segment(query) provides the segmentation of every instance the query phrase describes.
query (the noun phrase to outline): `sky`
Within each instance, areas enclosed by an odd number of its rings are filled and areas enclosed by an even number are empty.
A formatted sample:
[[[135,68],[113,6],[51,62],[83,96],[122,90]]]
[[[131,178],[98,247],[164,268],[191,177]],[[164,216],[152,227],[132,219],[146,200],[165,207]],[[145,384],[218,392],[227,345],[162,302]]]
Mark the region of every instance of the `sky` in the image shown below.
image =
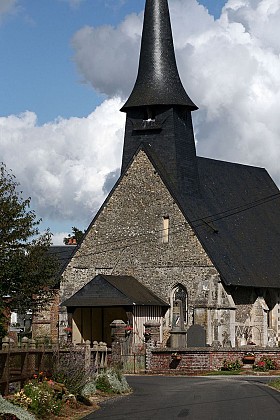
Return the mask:
[[[85,230],[119,176],[124,132],[125,116],[119,110],[131,91],[136,78],[143,17],[144,0],[0,0],[0,159],[11,169],[20,183],[24,196],[31,196],[36,215],[43,219],[42,229],[49,227],[54,234],[53,242],[60,245],[74,225]],[[187,92],[200,109],[192,114],[198,155],[266,168],[276,183],[280,186],[280,124],[279,120],[280,88],[280,0],[169,0],[177,62],[181,78]]]

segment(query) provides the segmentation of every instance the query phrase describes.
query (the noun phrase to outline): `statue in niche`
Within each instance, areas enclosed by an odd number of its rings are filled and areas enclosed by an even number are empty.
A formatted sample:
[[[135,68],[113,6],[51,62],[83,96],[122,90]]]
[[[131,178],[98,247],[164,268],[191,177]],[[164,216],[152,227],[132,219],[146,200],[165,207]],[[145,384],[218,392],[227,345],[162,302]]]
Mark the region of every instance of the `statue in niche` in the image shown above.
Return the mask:
[[[182,305],[182,301],[180,300],[175,300],[173,303],[172,325],[172,330],[184,330],[184,317]]]
[[[174,323],[173,325],[174,312],[175,302],[178,301],[176,302],[180,301],[181,302],[182,312],[181,316],[185,324],[187,321],[187,314],[186,310],[187,304],[187,295],[186,291],[184,287],[180,285],[178,285],[175,289],[173,295],[173,305],[172,324],[173,327]]]

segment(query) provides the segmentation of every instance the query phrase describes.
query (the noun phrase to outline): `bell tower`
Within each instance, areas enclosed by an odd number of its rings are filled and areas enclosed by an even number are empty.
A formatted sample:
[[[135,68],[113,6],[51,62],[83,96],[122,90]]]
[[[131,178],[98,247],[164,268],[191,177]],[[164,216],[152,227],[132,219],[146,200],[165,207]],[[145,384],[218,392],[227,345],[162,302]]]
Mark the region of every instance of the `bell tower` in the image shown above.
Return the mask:
[[[187,94],[181,82],[176,63],[168,4],[167,0],[146,0],[139,65],[137,78],[131,94],[120,111],[127,113],[122,165],[122,174],[142,144],[149,148],[159,167],[163,170],[169,181],[180,195],[196,194],[199,190],[199,180],[191,112],[198,109]]]

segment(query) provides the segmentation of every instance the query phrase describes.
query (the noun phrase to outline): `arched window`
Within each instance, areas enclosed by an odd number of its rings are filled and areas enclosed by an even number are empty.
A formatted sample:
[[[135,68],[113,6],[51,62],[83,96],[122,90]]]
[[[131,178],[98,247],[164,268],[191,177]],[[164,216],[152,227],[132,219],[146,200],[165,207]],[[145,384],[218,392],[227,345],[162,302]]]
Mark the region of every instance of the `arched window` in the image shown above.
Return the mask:
[[[184,324],[187,324],[188,320],[188,316],[187,309],[188,309],[187,304],[187,292],[186,288],[182,285],[178,284],[172,289],[171,293],[170,304],[171,304],[170,313],[169,324],[172,325],[173,315],[173,311],[174,301],[178,301],[178,300],[182,302],[183,314],[184,320]]]

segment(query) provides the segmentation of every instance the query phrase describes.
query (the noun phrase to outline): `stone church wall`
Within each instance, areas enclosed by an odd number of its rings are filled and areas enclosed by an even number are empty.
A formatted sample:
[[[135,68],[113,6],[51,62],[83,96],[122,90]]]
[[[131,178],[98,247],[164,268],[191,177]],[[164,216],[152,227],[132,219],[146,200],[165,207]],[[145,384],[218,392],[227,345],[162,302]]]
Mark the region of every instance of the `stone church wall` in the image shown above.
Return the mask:
[[[279,291],[275,289],[236,288],[232,291],[232,295],[236,304],[236,329],[237,345],[243,345],[248,342],[258,345],[266,346],[267,345],[272,347],[278,345],[280,337],[280,307],[279,302],[280,300]]]
[[[186,288],[187,294],[187,324],[200,323],[208,330],[208,342],[211,343],[214,337],[219,341],[223,338],[218,331],[223,324],[223,333],[233,337],[235,333],[231,329],[232,310],[235,304],[229,298],[220,281],[218,273],[199,242],[180,210],[144,152],[140,151],[130,167],[110,196],[90,227],[83,242],[68,266],[65,270],[61,287],[61,301],[65,300],[71,296],[89,281],[98,273],[120,275],[132,275],[161,298],[168,302],[173,288],[179,284]],[[163,230],[163,218],[169,218],[168,232]],[[166,316],[166,327],[170,323],[170,319]],[[216,320],[216,331],[212,319]]]

